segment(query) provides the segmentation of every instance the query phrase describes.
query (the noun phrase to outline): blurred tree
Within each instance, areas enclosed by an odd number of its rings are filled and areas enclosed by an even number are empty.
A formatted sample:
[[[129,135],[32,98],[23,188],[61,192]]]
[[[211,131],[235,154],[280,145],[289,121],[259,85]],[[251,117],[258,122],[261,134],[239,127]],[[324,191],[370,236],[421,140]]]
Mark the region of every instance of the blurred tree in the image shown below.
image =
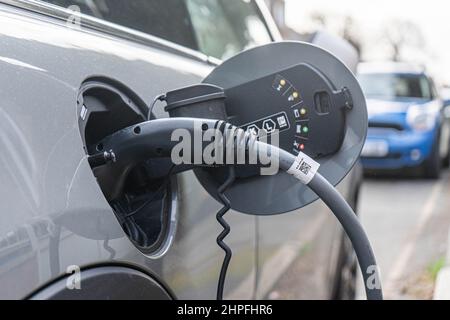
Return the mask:
[[[326,27],[328,23],[328,21],[326,15],[320,12],[313,12],[311,15],[311,20],[316,23],[321,27]]]
[[[363,48],[363,45],[358,34],[358,26],[355,21],[353,17],[349,16],[345,16],[342,22],[342,17],[339,17],[339,25],[343,27],[337,28],[336,33],[343,38],[349,42],[357,51],[359,56],[361,56]],[[329,22],[329,18],[321,12],[313,12],[311,15],[311,20],[319,26],[323,28],[328,30],[332,29]]]
[[[276,23],[280,29],[282,29],[286,27],[285,14],[286,7],[285,0],[265,0],[268,7]]]
[[[355,22],[353,18],[350,16],[346,16],[344,19],[343,27],[342,29],[341,36],[345,39],[351,44],[352,44],[357,51],[360,57],[361,57],[363,46],[362,42],[360,41],[361,37],[357,34],[358,27]]]
[[[405,48],[414,48],[419,49],[423,51],[425,50],[425,39],[421,30],[416,24],[410,21],[398,20],[393,20],[386,24],[383,35],[384,39],[388,42],[388,44],[391,48],[391,57],[393,61],[400,61],[403,57],[402,55]]]

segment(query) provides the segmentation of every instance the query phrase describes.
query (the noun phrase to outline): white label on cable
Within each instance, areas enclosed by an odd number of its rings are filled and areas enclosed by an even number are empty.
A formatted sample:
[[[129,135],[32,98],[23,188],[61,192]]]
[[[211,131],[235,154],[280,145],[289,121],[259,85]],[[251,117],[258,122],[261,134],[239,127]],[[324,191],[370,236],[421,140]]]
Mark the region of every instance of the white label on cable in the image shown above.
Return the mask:
[[[305,154],[301,152],[300,153],[289,170],[287,172],[295,177],[305,184],[309,184],[314,177],[318,170],[319,170],[320,164]]]

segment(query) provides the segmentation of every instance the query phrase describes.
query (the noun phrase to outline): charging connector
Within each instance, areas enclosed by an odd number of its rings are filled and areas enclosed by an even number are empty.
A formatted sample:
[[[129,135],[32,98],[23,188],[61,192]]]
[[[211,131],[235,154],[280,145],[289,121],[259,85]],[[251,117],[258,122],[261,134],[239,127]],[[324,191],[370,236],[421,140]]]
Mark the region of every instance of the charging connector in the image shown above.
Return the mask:
[[[120,183],[125,180],[126,175],[132,167],[143,161],[156,157],[170,157],[172,149],[176,143],[171,137],[171,133],[178,129],[183,128],[194,134],[195,128],[211,129],[220,130],[224,138],[220,143],[224,153],[244,151],[248,156],[252,155],[257,159],[261,151],[279,155],[280,169],[289,173],[303,183],[308,185],[327,205],[333,212],[343,227],[352,242],[358,258],[365,283],[367,298],[372,299],[382,299],[381,285],[369,286],[373,277],[377,280],[378,274],[373,274],[378,270],[375,258],[369,241],[362,227],[353,211],[336,189],[332,186],[317,172],[319,165],[314,160],[304,154],[297,157],[277,147],[258,141],[256,136],[224,122],[215,120],[187,118],[175,118],[150,121],[123,130],[105,139],[102,143],[106,148],[115,154],[115,161],[108,162],[102,166],[103,170],[103,178],[116,180],[115,187],[107,194],[114,199],[115,194],[120,194]],[[211,164],[189,162],[183,164],[183,170],[189,170],[198,166],[207,166]],[[226,180],[230,183],[224,184],[224,190],[232,183]]]

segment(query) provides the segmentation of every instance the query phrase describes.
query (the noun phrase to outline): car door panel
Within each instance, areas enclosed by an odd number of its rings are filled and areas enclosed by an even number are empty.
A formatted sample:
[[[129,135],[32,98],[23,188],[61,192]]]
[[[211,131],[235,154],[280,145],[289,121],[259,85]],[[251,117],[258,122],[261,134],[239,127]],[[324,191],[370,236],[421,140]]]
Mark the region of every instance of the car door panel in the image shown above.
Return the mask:
[[[171,89],[196,83],[211,70],[206,63],[170,52],[145,46],[87,29],[79,30],[67,27],[65,22],[0,4],[0,71],[0,131],[1,194],[0,211],[0,281],[3,285],[13,279],[15,286],[0,286],[0,298],[20,298],[59,275],[64,274],[68,266],[75,265],[83,266],[109,261],[121,261],[144,266],[162,278],[178,298],[214,298],[223,253],[214,242],[220,230],[214,214],[221,207],[202,188],[191,172],[179,176],[178,227],[173,246],[163,258],[153,260],[146,257],[135,248],[125,236],[111,209],[101,193],[88,164],[78,129],[76,105],[78,89],[85,79],[95,76],[109,77],[127,85],[143,99],[148,102],[156,95]],[[254,277],[255,229],[253,217],[230,213],[228,217],[234,231],[227,241],[232,247],[235,254],[228,274],[227,293],[250,299],[253,295],[253,281],[239,291],[234,290],[246,279]],[[166,116],[161,109],[157,109],[157,116]]]

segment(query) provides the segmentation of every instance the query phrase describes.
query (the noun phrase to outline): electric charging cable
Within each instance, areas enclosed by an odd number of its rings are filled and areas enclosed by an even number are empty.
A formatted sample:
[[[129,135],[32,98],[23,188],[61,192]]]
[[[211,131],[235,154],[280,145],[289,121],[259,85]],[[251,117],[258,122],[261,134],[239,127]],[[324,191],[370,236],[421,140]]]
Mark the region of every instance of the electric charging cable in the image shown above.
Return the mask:
[[[107,165],[111,167],[107,178],[115,181],[114,188],[103,190],[109,201],[120,193],[121,186],[125,183],[126,175],[135,165],[152,158],[166,158],[171,156],[172,150],[179,142],[172,139],[172,133],[177,129],[183,128],[193,134],[198,130],[205,131],[209,129],[220,130],[223,138],[219,141],[215,141],[216,145],[222,148],[224,157],[230,152],[237,154],[244,151],[247,156],[257,159],[260,154],[273,155],[278,157],[280,169],[290,174],[317,194],[331,210],[341,224],[352,243],[362,272],[367,298],[371,300],[383,300],[383,295],[376,260],[369,240],[362,226],[358,220],[353,210],[338,191],[318,172],[320,165],[301,151],[297,157],[278,147],[258,141],[258,137],[223,121],[193,118],[168,118],[149,121],[117,132],[108,137],[101,143],[109,152],[92,156],[90,160],[91,165],[102,166]],[[233,172],[219,190],[219,197],[226,206],[216,215],[226,230],[218,238],[219,244],[229,232],[229,227],[223,219],[223,215],[232,207],[225,196],[221,197],[234,180]],[[226,253],[218,287],[218,299],[222,298],[226,270],[231,256],[224,246]],[[177,173],[199,167],[223,166],[223,164],[212,164],[203,163],[192,165],[192,163],[183,163]]]
[[[240,141],[245,140],[245,144],[240,143],[236,143],[236,149],[245,147],[248,153],[252,153],[256,157],[261,150],[269,154],[277,154],[279,158],[280,169],[290,174],[306,185],[317,194],[333,213],[340,223],[353,245],[360,267],[363,276],[366,294],[368,300],[383,300],[383,295],[376,260],[372,247],[365,231],[353,210],[339,192],[318,172],[320,165],[301,151],[297,157],[277,147],[258,141],[256,136],[233,126],[227,135],[231,137],[242,137],[235,140]]]
[[[311,181],[307,184],[321,199],[330,209],[343,227],[347,235],[350,239],[357,256],[364,282],[366,294],[368,300],[383,300],[383,295],[379,276],[379,272],[374,254],[369,240],[365,231],[353,210],[342,196],[323,176],[316,172]]]
[[[219,187],[217,191],[219,199],[225,205],[217,212],[216,217],[217,221],[219,222],[224,229],[218,236],[216,241],[220,248],[225,252],[225,256],[222,265],[219,277],[217,288],[217,300],[223,300],[223,295],[226,275],[232,256],[232,251],[230,247],[224,242],[224,240],[231,230],[230,225],[224,220],[224,216],[231,208],[231,204],[229,200],[224,193],[234,182],[236,178],[235,170],[236,169],[232,166],[228,168],[228,176],[225,182]]]

